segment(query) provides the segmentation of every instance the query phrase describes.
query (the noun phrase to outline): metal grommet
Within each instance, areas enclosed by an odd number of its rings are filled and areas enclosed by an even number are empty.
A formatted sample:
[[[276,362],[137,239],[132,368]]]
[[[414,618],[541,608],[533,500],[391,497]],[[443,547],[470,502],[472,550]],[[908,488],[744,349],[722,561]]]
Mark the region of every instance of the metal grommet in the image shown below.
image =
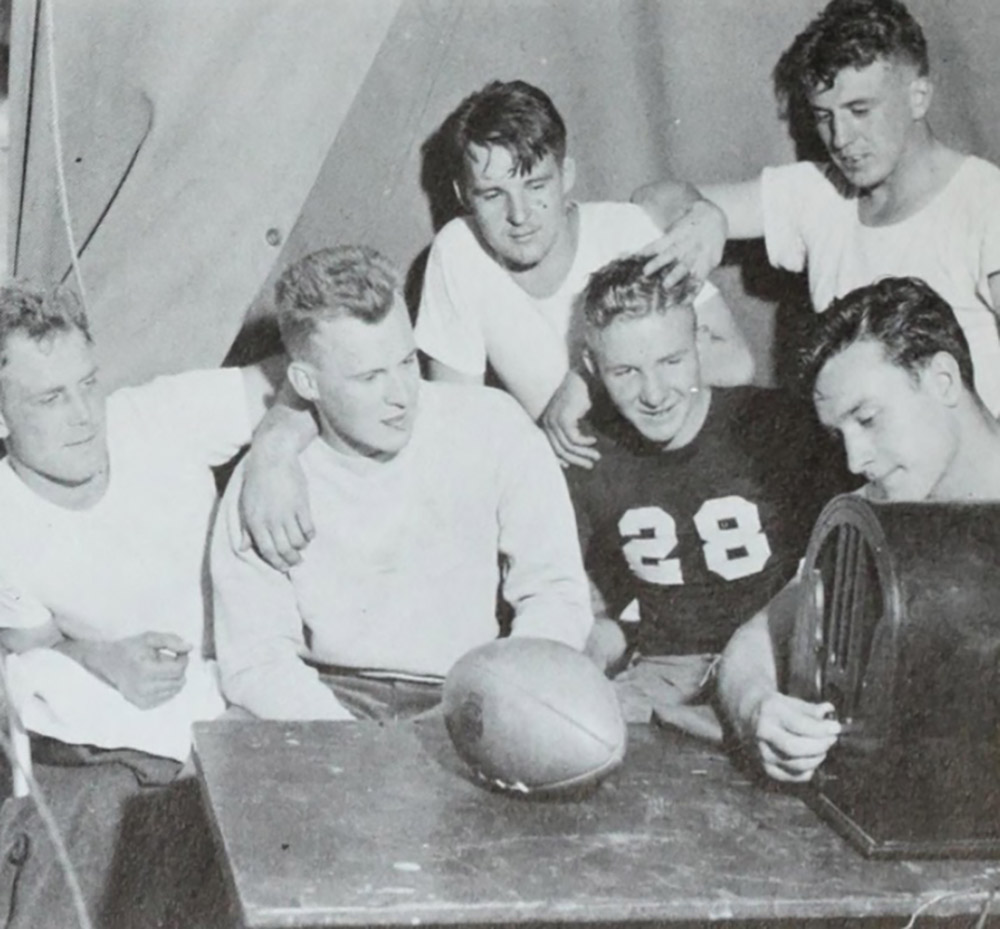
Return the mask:
[[[282,235],[280,230],[276,227],[271,227],[266,231],[265,238],[267,243],[275,248],[280,245],[282,241]]]
[[[30,847],[29,838],[26,833],[21,832],[16,835],[6,855],[7,861],[15,867],[20,867],[26,862],[29,856]]]

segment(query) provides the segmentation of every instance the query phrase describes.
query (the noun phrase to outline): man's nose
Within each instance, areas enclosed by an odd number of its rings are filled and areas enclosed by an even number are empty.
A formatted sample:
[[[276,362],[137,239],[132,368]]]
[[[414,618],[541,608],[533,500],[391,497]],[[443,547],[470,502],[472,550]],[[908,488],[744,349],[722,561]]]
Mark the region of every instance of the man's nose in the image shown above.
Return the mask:
[[[848,434],[844,436],[845,451],[849,470],[855,474],[862,474],[867,470],[873,459],[872,447],[870,442],[865,437],[856,434],[852,435]]]
[[[529,209],[526,200],[522,194],[518,193],[514,193],[508,198],[507,213],[508,222],[513,225],[517,226],[523,224],[528,219]]]
[[[69,413],[72,423],[76,425],[89,425],[94,422],[95,416],[94,406],[91,399],[78,391],[72,391],[69,396]]]
[[[852,119],[848,114],[834,114],[830,120],[830,147],[835,151],[843,151],[854,141],[856,134]]]
[[[657,408],[661,406],[669,389],[656,374],[643,375],[640,387],[640,401],[646,406],[650,408]]]
[[[387,404],[393,406],[406,407],[409,397],[409,389],[406,375],[402,372],[397,371],[389,374],[385,386],[384,399]]]

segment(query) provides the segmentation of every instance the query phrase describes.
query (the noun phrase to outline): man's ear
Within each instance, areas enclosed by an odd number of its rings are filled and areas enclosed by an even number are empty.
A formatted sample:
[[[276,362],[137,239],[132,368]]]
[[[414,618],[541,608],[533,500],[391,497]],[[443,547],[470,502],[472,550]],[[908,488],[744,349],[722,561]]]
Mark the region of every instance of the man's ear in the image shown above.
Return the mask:
[[[588,346],[584,346],[581,352],[581,356],[583,364],[586,370],[591,377],[596,378],[598,375],[597,368],[591,351]]]
[[[453,191],[457,201],[463,209],[468,210],[469,208],[464,195],[461,185],[458,180],[453,180],[452,183]]]
[[[315,368],[308,362],[293,359],[288,365],[287,376],[289,382],[297,394],[304,400],[308,402],[315,402],[318,398],[318,391]]]
[[[8,438],[10,434],[10,430],[7,424],[3,411],[3,407],[2,396],[0,396],[0,440],[4,440]]]
[[[562,191],[564,195],[568,195],[574,187],[576,180],[576,164],[572,157],[567,156],[563,159],[562,168]]]
[[[939,351],[932,357],[923,370],[921,377],[935,396],[948,406],[955,406],[966,389],[961,377],[961,372],[957,361],[951,353],[943,351]]]
[[[920,120],[926,117],[933,95],[933,84],[929,76],[922,76],[918,75],[910,83],[909,92],[911,115],[914,120]]]

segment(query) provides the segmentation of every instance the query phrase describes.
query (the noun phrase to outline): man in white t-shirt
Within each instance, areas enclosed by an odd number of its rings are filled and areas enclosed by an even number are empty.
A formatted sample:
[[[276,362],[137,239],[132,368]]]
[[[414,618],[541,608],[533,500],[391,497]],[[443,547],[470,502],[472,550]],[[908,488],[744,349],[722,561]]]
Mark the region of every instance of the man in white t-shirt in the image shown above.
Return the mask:
[[[498,636],[497,585],[512,612],[511,634],[551,638],[582,649],[593,621],[568,489],[542,435],[512,400],[496,389],[421,382],[413,333],[394,270],[379,253],[361,246],[315,251],[288,268],[276,286],[279,323],[290,360],[289,383],[314,409],[320,433],[299,456],[310,498],[315,536],[297,565],[282,573],[243,545],[238,506],[242,469],[236,472],[225,495],[211,546],[216,638],[224,690],[230,701],[263,718],[324,719],[407,717],[436,705],[444,676],[461,654]]]
[[[570,328],[573,303],[592,273],[614,258],[643,249],[661,233],[642,209],[625,203],[577,203],[569,199],[575,176],[574,162],[566,153],[566,128],[560,115],[546,93],[524,81],[493,82],[464,100],[447,119],[442,130],[448,143],[454,189],[467,214],[451,221],[436,236],[429,255],[416,328],[417,345],[427,356],[430,379],[481,383],[488,368],[534,419],[539,419],[566,374],[574,353]],[[707,381],[718,386],[745,383],[752,378],[753,365],[749,350],[722,297],[709,283],[696,300],[699,328],[699,350]]]
[[[851,470],[868,481],[859,492],[873,501],[894,502],[929,500],[971,502],[1000,500],[1000,426],[973,389],[973,368],[968,343],[949,305],[924,282],[914,278],[886,278],[837,299],[815,325],[802,352],[804,384],[811,392],[820,421],[842,438]],[[772,778],[788,781],[808,781],[842,731],[832,703],[813,703],[785,694],[791,640],[801,591],[794,581],[733,635],[720,662],[717,691],[722,708],[733,729]]]
[[[742,183],[705,185],[698,188],[667,182],[645,188],[635,195],[663,223],[682,215],[651,251],[650,271],[674,260],[678,275],[689,269],[702,276],[719,262],[725,238],[763,238],[771,264],[792,271],[806,271],[814,310],[824,311],[833,299],[883,276],[920,276],[951,304],[970,343],[977,389],[992,413],[1000,412],[1000,345],[996,317],[1000,307],[1000,169],[982,159],[950,149],[935,137],[927,120],[932,91],[926,41],[920,26],[899,0],[833,0],[794,40],[775,69],[775,84],[790,113],[810,113],[829,156],[829,163],[804,162],[765,169],[757,179]]]
[[[118,814],[142,783],[172,781],[190,754],[191,723],[220,715],[224,708],[214,666],[202,653],[208,608],[205,569],[208,534],[217,496],[211,467],[225,462],[247,443],[272,386],[259,367],[193,372],[106,394],[95,362],[86,317],[71,291],[44,291],[16,283],[0,288],[0,433],[8,455],[0,464],[0,565],[7,593],[0,614],[0,640],[11,653],[4,663],[7,691],[33,737],[36,772],[48,789],[61,826],[81,819],[71,832],[92,904],[103,895],[114,857]],[[65,885],[40,845],[18,880],[18,917],[58,925],[60,909],[30,913],[34,891],[58,908]],[[0,825],[6,837],[15,822],[30,832],[18,807],[4,806]]]

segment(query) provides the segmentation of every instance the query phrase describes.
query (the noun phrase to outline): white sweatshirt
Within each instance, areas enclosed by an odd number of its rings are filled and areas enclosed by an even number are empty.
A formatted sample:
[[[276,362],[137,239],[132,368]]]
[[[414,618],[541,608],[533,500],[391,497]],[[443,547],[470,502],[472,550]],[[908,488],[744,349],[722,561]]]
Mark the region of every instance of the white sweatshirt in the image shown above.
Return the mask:
[[[578,546],[573,513],[562,474],[544,438],[510,397],[487,388],[421,383],[417,417],[409,444],[387,463],[345,455],[318,439],[302,454],[316,534],[301,563],[285,575],[267,566],[253,551],[241,551],[237,504],[243,471],[236,471],[225,496],[211,547],[217,647],[226,697],[259,716],[274,718],[345,718],[349,715],[302,657],[307,628],[312,655],[318,662],[352,668],[443,676],[464,652],[497,636],[496,601],[498,583],[515,613],[513,634],[552,638],[582,648],[592,624],[588,590]]]

